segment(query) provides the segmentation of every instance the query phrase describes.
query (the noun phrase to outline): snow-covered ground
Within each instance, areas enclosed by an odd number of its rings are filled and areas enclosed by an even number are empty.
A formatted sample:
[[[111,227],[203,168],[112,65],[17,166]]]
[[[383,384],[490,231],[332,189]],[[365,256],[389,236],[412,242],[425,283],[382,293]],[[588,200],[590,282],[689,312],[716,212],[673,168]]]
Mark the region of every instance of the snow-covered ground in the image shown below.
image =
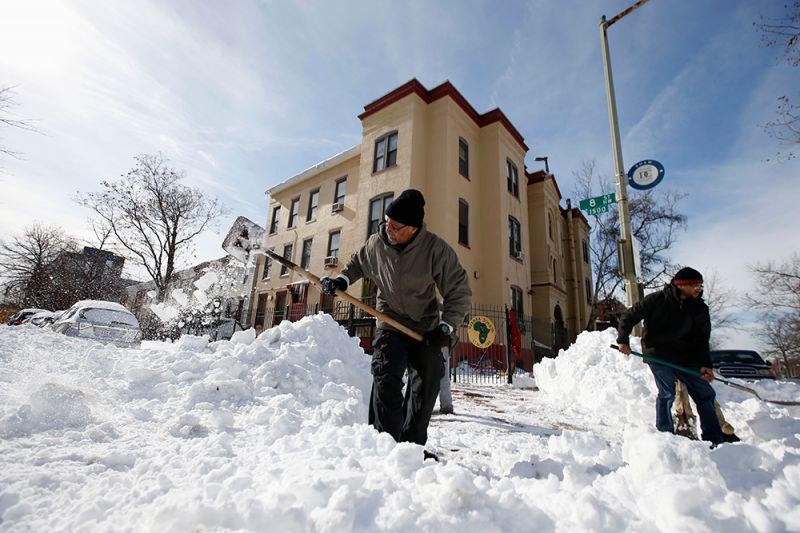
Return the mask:
[[[229,342],[186,337],[174,344],[145,342],[140,350],[114,348],[26,326],[0,326],[0,531],[207,531],[342,532],[353,531],[508,532],[589,531],[800,531],[800,408],[771,405],[723,385],[715,385],[724,411],[743,441],[710,450],[707,444],[657,432],[653,429],[655,387],[642,361],[610,351],[612,332],[584,333],[566,353],[535,367],[535,378],[519,379],[517,385],[455,385],[455,415],[433,417],[428,448],[441,454],[442,462],[424,461],[421,446],[396,442],[365,424],[370,383],[369,359],[343,329],[323,314],[273,328],[256,338],[252,332],[240,332]],[[786,382],[764,382],[754,385],[767,398],[800,400],[800,385]]]

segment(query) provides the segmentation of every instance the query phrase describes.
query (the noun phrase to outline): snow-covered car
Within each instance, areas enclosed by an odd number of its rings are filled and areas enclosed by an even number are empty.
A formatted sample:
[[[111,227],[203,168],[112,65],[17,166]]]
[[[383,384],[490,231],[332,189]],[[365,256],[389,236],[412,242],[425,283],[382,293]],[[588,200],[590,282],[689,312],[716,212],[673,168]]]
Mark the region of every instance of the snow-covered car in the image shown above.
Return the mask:
[[[23,323],[27,323],[39,327],[43,327],[47,324],[47,320],[54,314],[50,311],[42,311],[35,314],[26,319]]]
[[[46,327],[52,327],[52,324],[62,316],[67,310],[58,310],[53,312],[49,316],[45,318],[41,327],[45,328]]]
[[[10,316],[6,323],[9,325],[17,325],[21,324],[30,318],[38,313],[44,312],[48,310],[37,308],[26,308]]]
[[[130,311],[120,304],[113,302],[93,300],[84,300],[78,302],[68,309],[51,325],[54,331],[70,336],[90,339],[105,343],[111,343],[124,347],[138,347],[141,343],[142,333],[137,319]]]
[[[710,353],[713,369],[723,376],[727,378],[731,377],[749,379],[776,378],[775,374],[770,364],[764,361],[758,352],[751,350],[729,349],[722,350],[712,350]]]

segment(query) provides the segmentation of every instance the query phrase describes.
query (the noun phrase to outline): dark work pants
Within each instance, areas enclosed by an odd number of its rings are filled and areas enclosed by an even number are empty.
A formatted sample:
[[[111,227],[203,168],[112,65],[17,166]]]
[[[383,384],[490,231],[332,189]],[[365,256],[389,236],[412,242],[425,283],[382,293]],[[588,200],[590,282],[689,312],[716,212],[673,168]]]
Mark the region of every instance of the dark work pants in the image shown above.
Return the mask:
[[[444,373],[444,366],[440,348],[431,348],[399,332],[378,330],[373,346],[372,368],[373,382],[370,400],[369,421],[378,431],[390,433],[397,442],[407,441],[423,445],[427,442],[427,429],[439,390],[440,381]],[[408,382],[404,397],[403,392],[403,375],[408,370]]]
[[[654,376],[658,390],[658,395],[656,401],[656,426],[659,431],[674,433],[672,413],[672,407],[675,397],[676,378],[685,384],[689,396],[694,400],[697,407],[703,439],[716,444],[723,442],[723,434],[714,407],[715,392],[712,386],[700,377],[682,372],[667,366],[654,363],[648,363]]]

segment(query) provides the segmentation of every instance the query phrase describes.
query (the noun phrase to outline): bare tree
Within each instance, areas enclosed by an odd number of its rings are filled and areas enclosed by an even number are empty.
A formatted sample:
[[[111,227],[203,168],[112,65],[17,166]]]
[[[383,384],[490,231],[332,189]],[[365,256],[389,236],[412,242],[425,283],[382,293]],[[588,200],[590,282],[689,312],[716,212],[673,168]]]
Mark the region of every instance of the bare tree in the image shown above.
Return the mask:
[[[39,307],[53,309],[53,266],[64,252],[76,251],[77,247],[73,239],[67,236],[59,228],[49,228],[37,225],[28,228],[20,235],[14,236],[9,240],[0,243],[0,275],[6,280],[7,294],[14,295],[18,305],[25,307]]]
[[[0,126],[17,128],[34,132],[42,133],[29,119],[23,119],[13,118],[13,108],[18,105],[14,97],[15,96],[14,87],[0,87]],[[0,143],[0,154],[17,158],[21,155]]]
[[[786,60],[791,66],[796,67],[800,66],[800,0],[784,4],[785,12],[782,17],[766,19],[762,16],[759,22],[752,23],[757,31],[761,32],[762,46],[782,48]],[[793,150],[797,149],[800,144],[800,106],[793,103],[786,94],[778,98],[777,118],[764,126],[767,133],[790,147],[789,152],[778,156],[788,159],[795,157]]]
[[[677,240],[679,230],[685,229],[686,217],[678,211],[678,204],[687,195],[669,191],[658,191],[652,189],[644,192],[630,191],[629,200],[632,233],[639,242],[642,271],[638,277],[645,288],[653,288],[664,282],[665,275],[676,269],[666,254]],[[596,302],[614,297],[623,284],[623,279],[618,270],[617,261],[617,237],[619,233],[619,214],[615,204],[608,212],[591,216],[590,251],[594,280],[595,303],[590,318],[590,325],[596,316]],[[587,198],[612,192],[616,189],[609,177],[597,174],[594,161],[584,161],[581,169],[573,173],[577,181],[573,194],[579,198]]]
[[[704,280],[704,298],[709,308],[712,327],[711,344],[712,348],[718,347],[721,341],[725,339],[725,331],[737,325],[739,322],[732,309],[737,297],[736,292],[724,285],[717,271],[713,270],[705,273]]]
[[[762,309],[760,336],[769,347],[771,353],[779,357],[790,375],[800,375],[800,253],[796,252],[781,263],[769,262],[749,267],[756,277],[758,293],[745,295],[745,302],[755,308]]]
[[[98,218],[100,235],[108,230],[114,241],[128,252],[135,264],[144,268],[157,287],[160,301],[183,253],[187,252],[193,239],[214,224],[224,211],[218,200],[206,197],[199,189],[186,186],[179,182],[185,177],[182,171],[169,167],[167,159],[161,153],[153,155],[140,155],[135,158],[136,166],[117,181],[101,181],[101,192],[78,193],[78,202],[94,211]]]

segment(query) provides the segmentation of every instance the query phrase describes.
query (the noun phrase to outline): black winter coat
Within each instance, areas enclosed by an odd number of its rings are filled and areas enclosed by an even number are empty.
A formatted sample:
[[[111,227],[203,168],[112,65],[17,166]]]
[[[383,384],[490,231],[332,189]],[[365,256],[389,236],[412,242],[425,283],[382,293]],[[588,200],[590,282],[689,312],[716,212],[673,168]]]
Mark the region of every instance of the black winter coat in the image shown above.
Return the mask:
[[[633,328],[640,320],[644,320],[642,343],[644,353],[678,365],[698,368],[703,367],[712,368],[709,353],[709,339],[711,330],[709,310],[702,297],[681,300],[678,287],[670,284],[660,291],[650,294],[623,313],[619,323],[617,343],[629,344],[629,336]]]

